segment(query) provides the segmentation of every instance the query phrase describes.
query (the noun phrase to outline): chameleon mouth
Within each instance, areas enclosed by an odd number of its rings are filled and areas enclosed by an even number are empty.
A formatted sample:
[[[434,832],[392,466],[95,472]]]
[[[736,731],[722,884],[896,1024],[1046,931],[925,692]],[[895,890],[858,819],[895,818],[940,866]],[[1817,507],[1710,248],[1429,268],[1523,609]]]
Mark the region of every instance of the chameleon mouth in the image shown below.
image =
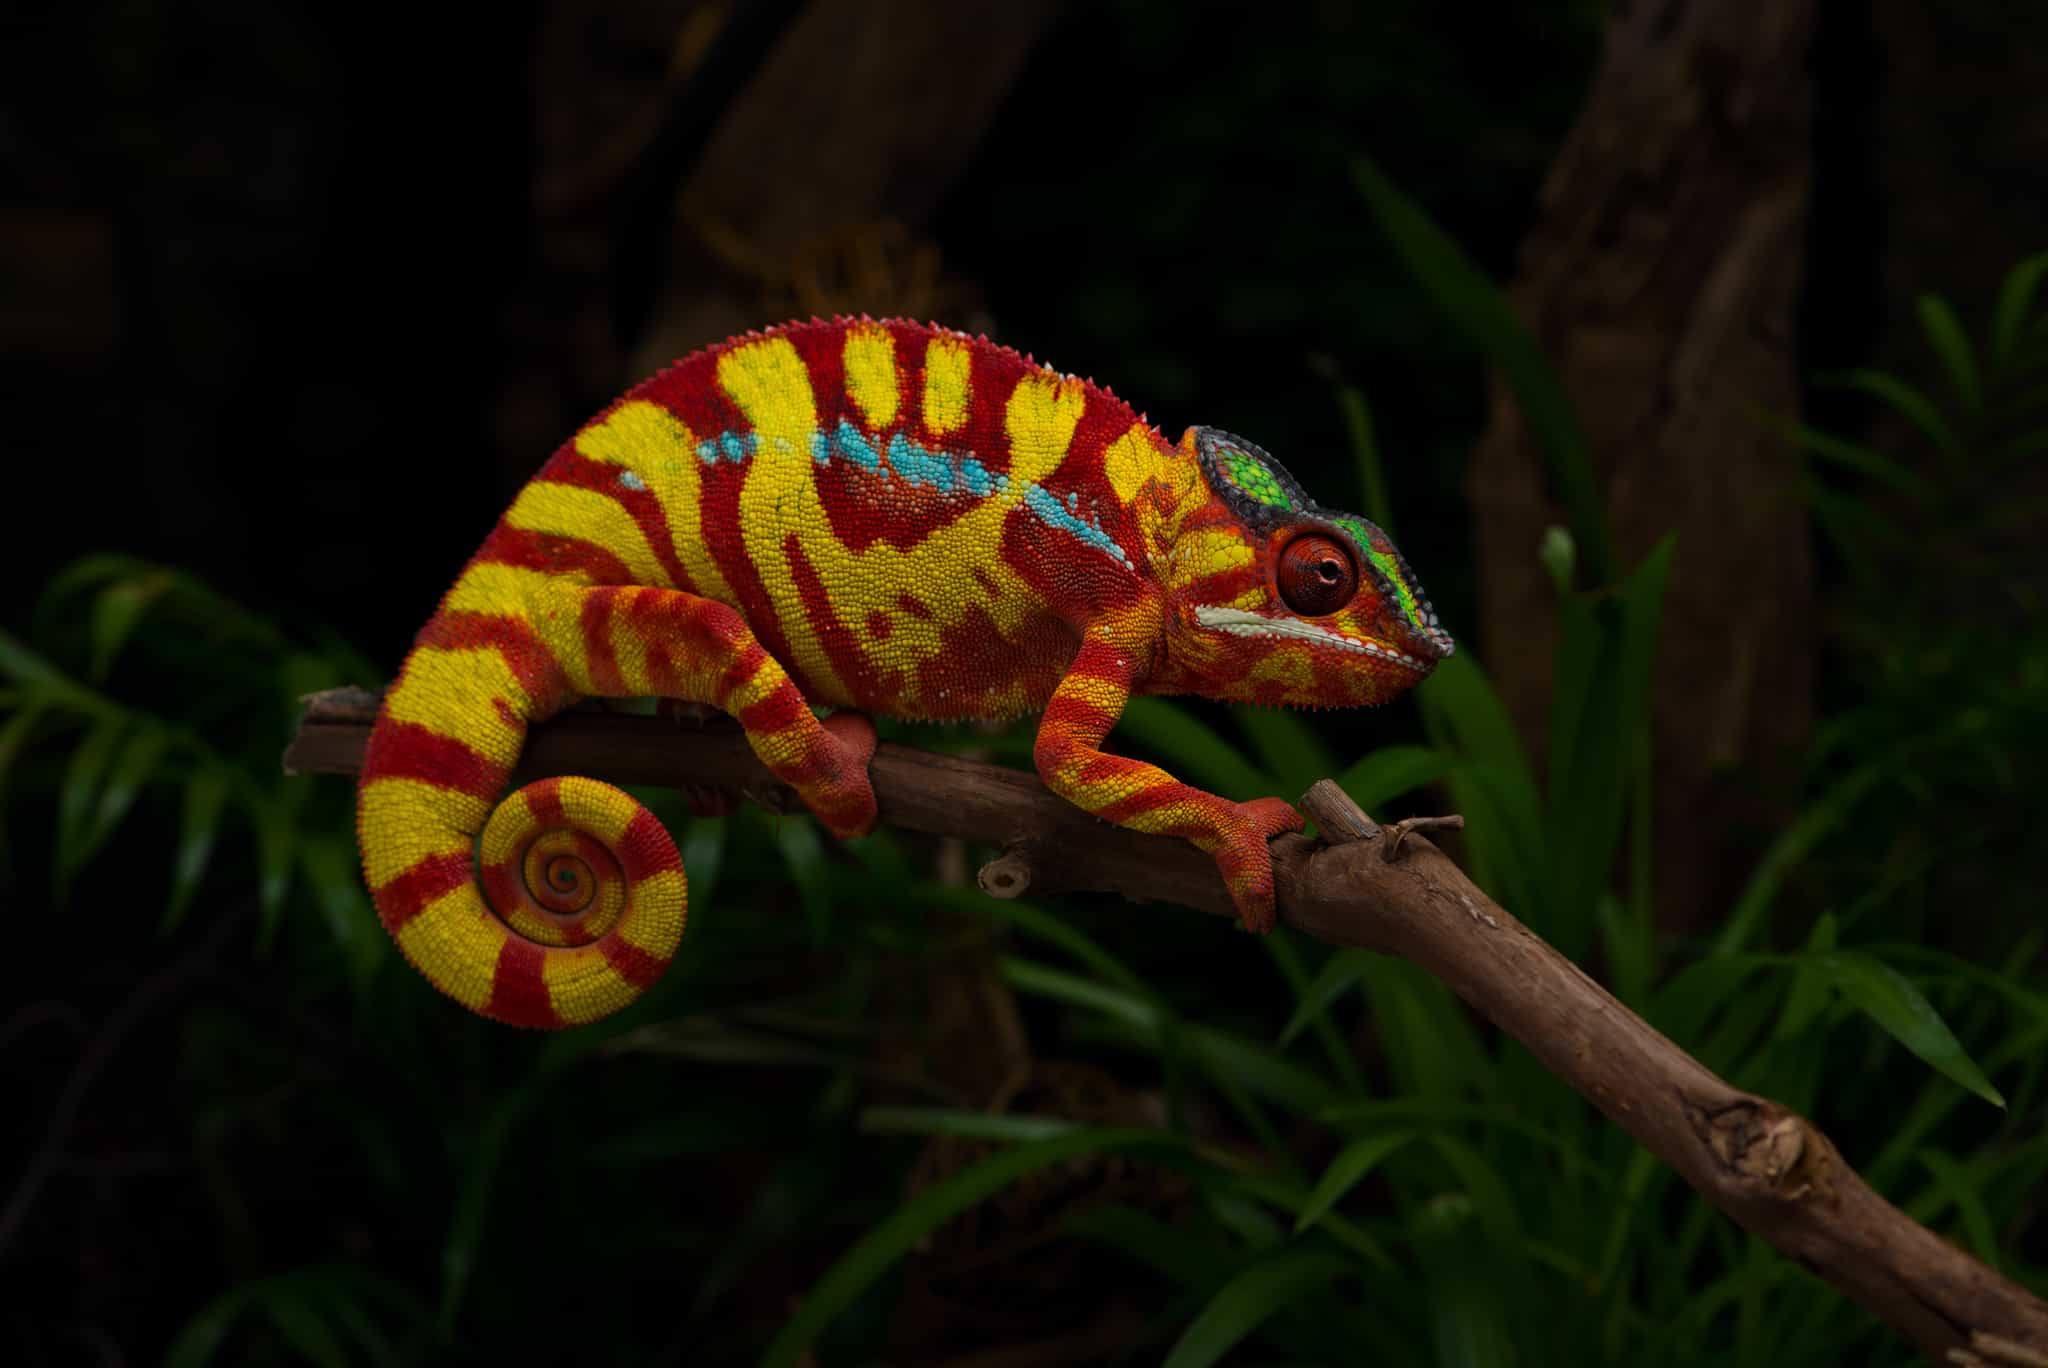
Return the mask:
[[[1240,636],[1287,640],[1300,640],[1386,660],[1421,673],[1427,673],[1436,661],[1424,659],[1379,642],[1348,637],[1297,619],[1275,619],[1244,610],[1199,604],[1195,609],[1196,620],[1202,626]]]

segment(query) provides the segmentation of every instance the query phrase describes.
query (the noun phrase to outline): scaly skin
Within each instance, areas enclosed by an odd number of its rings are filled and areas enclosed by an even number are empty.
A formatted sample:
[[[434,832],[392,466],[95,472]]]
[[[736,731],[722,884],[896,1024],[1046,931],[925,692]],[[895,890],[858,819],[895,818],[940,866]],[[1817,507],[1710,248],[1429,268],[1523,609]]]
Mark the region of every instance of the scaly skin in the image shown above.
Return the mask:
[[[696,353],[635,388],[563,446],[522,491],[417,638],[369,739],[357,807],[365,873],[382,921],[410,960],[443,991],[477,1012],[519,1026],[555,1027],[599,1019],[639,996],[672,957],[685,923],[685,876],[672,839],[640,804],[612,786],[576,777],[531,784],[497,802],[529,727],[583,697],[656,696],[712,705],[738,718],[758,756],[838,836],[873,828],[871,712],[926,720],[1041,715],[1034,759],[1049,788],[1108,822],[1183,837],[1214,854],[1246,928],[1269,931],[1275,918],[1268,838],[1302,822],[1279,798],[1236,804],[1100,748],[1132,693],[1189,693],[1272,706],[1377,704],[1423,678],[1452,646],[1386,535],[1360,517],[1317,507],[1269,456],[1231,435],[1195,427],[1175,447],[1111,393],[978,338],[909,322],[843,319],[771,328]]]

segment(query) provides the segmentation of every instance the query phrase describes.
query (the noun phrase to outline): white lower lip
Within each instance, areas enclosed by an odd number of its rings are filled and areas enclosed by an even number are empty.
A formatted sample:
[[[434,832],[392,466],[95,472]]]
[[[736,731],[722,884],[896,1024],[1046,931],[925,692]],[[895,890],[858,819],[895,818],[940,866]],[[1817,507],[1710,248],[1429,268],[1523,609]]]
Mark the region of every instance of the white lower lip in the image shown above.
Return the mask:
[[[1378,643],[1349,638],[1300,620],[1268,618],[1255,613],[1223,607],[1203,605],[1195,608],[1195,617],[1202,626],[1242,636],[1308,641],[1355,653],[1375,656],[1418,670],[1428,669],[1427,662]]]

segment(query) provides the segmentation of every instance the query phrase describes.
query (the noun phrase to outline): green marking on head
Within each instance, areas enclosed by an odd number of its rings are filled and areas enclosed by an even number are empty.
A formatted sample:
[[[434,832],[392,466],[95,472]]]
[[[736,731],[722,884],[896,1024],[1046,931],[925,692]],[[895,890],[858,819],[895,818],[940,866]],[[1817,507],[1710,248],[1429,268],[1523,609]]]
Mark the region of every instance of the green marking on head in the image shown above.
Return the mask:
[[[1247,453],[1232,449],[1225,449],[1217,452],[1217,463],[1226,478],[1246,495],[1263,504],[1285,510],[1292,510],[1292,505],[1281,485],[1259,460]]]
[[[1402,616],[1412,625],[1425,631],[1430,625],[1424,621],[1414,586],[1404,571],[1398,558],[1386,544],[1384,534],[1376,535],[1377,529],[1361,519],[1344,517],[1333,520],[1350,534],[1368,558],[1392,587]]]

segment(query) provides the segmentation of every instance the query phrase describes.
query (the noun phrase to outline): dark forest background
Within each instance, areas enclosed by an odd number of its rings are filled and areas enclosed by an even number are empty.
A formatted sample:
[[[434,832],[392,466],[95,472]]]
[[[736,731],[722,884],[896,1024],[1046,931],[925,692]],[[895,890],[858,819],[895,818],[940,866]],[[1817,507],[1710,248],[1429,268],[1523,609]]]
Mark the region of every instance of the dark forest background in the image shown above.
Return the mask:
[[[971,892],[973,853],[887,836],[841,851],[798,820],[693,821],[661,794],[692,871],[692,934],[668,984],[618,1023],[542,1041],[468,1020],[396,962],[356,885],[345,783],[277,775],[300,692],[382,679],[518,486],[591,412],[666,360],[754,325],[835,311],[940,318],[1110,384],[1172,435],[1197,422],[1255,436],[1325,501],[1385,514],[1474,670],[1384,709],[1295,723],[1198,704],[1136,715],[1126,744],[1207,783],[1289,793],[1329,771],[1377,812],[1465,811],[1476,829],[1459,851],[1502,900],[1720,1072],[1811,1114],[1890,1198],[2039,1292],[2048,1287],[2048,983],[2039,841],[2048,717],[2047,441],[2048,13],[1997,3],[1556,0],[1461,12],[1404,0],[1352,4],[520,3],[483,8],[23,1],[0,18],[0,391],[8,396],[0,760],[8,833],[0,1037],[0,1350],[10,1362],[824,1362],[1605,1362],[1888,1361],[1904,1349],[1815,1280],[1727,1226],[1427,979],[1283,934],[1255,947],[1194,916],[1088,900],[1001,910]],[[947,1183],[1034,1143],[1074,1145],[972,1207]],[[1026,764],[1021,733],[913,736]],[[1159,1132],[1165,1153],[1087,1140],[1105,1127]],[[1487,840],[1526,809],[1528,842]]]

